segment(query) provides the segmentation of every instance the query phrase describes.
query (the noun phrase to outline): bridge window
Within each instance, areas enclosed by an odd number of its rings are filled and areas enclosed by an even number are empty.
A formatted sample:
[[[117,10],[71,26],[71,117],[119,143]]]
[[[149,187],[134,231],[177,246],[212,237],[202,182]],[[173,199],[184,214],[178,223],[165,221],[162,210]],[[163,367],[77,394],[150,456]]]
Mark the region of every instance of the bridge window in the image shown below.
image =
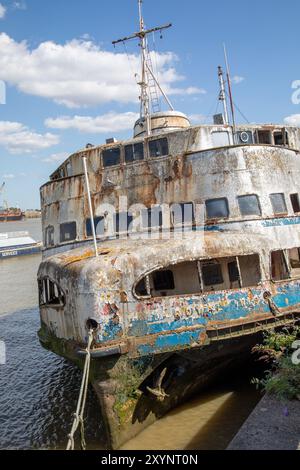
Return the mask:
[[[95,231],[97,236],[103,236],[104,234],[104,216],[98,216],[100,217],[95,217],[94,220]],[[92,229],[91,219],[89,218],[90,219],[86,219],[86,235],[87,237],[91,237],[93,236]]]
[[[287,212],[287,208],[284,194],[282,193],[275,193],[277,194],[272,194],[271,193],[270,198],[272,205],[274,214],[286,214]]]
[[[297,193],[290,195],[291,202],[293,209],[294,213],[299,213],[300,211],[300,209],[299,194]]]
[[[60,242],[62,243],[76,240],[77,234],[77,229],[76,222],[72,222],[70,223],[65,223],[60,225]]]
[[[228,202],[227,198],[221,198],[217,199],[213,199],[205,201],[207,219],[226,218],[230,217],[229,216],[229,209]]]
[[[45,235],[45,243],[46,247],[49,247],[54,246],[54,228],[53,226],[49,226],[46,228]]]
[[[261,144],[272,144],[272,135],[270,131],[266,131],[258,130],[257,133],[257,142]]]
[[[256,215],[260,216],[261,214],[261,210],[258,197],[255,195],[244,195],[246,196],[242,196],[238,197],[238,201],[240,210],[242,216],[247,216]]]
[[[152,158],[169,155],[169,151],[168,142],[167,138],[161,138],[163,139],[158,139],[150,141],[149,142],[149,147],[150,157]]]
[[[115,147],[103,151],[102,154],[103,163],[103,167],[108,167],[121,164],[120,163],[120,157],[121,153],[120,151],[120,147]]]
[[[39,302],[40,306],[47,306],[59,307],[64,306],[65,302],[65,298],[63,293],[59,286],[48,278],[43,279],[38,281],[39,285]]]
[[[144,159],[144,147],[142,142],[138,143],[125,146],[125,161],[126,163],[130,163],[136,161],[140,161]]]
[[[281,146],[288,145],[288,133],[285,131],[276,131],[278,132],[274,132],[273,137],[274,135],[274,141],[275,145]]]

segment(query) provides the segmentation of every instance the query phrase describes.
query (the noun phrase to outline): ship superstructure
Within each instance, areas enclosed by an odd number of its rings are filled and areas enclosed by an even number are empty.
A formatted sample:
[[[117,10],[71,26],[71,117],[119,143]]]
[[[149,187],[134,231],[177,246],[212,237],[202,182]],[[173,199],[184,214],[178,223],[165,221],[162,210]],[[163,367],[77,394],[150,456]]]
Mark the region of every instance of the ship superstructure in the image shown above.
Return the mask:
[[[141,117],[135,124],[133,138],[122,142],[111,140],[104,145],[87,147],[71,155],[52,175],[41,191],[44,244],[44,259],[38,273],[42,325],[39,335],[44,346],[82,366],[89,328],[94,330],[91,381],[99,398],[107,429],[109,446],[115,448],[192,394],[213,377],[223,372],[254,345],[259,331],[293,322],[298,318],[300,303],[300,129],[288,126],[229,123],[228,110],[214,124],[192,126],[186,116],[174,110],[151,112],[149,96],[149,74],[157,86],[156,77],[149,72],[144,57],[141,84],[142,94]],[[140,9],[140,32],[135,34],[141,41],[142,54],[146,54],[146,33]],[[224,102],[225,84],[219,68],[221,98]]]

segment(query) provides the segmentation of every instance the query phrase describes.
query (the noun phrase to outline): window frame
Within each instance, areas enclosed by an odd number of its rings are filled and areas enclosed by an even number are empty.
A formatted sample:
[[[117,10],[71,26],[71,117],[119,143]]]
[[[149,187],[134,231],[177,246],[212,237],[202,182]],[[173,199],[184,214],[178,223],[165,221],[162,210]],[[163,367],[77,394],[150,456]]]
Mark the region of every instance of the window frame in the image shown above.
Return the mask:
[[[105,169],[113,167],[117,167],[117,166],[121,165],[122,161],[122,149],[120,145],[116,146],[115,146],[108,148],[102,149],[101,154],[101,158],[102,168]],[[105,163],[105,159],[104,154],[110,152],[116,151],[117,149],[119,152],[119,159],[118,163],[115,163],[107,165],[103,164]]]
[[[294,214],[299,214],[300,212],[300,200],[299,193],[291,193],[290,195],[290,199],[292,207]],[[298,206],[299,210],[297,211],[295,210],[295,206],[293,200],[294,197],[297,197],[297,203],[296,203]]]
[[[124,163],[127,165],[133,164],[134,163],[146,161],[145,160],[146,155],[145,150],[144,141],[140,141],[142,142],[131,143],[131,144],[124,145]],[[136,153],[134,148],[138,146],[141,146],[143,150],[143,158],[136,159],[135,156]],[[129,148],[130,146],[132,150],[133,160],[131,160],[127,161],[126,154],[126,149]]]
[[[237,196],[237,198],[240,214],[243,217],[261,217],[262,215],[262,210],[259,196],[256,194],[246,194],[248,195],[243,195]],[[244,214],[241,209],[240,200],[248,198],[250,198],[251,197],[255,197],[257,202],[257,205],[259,210],[259,214]]]
[[[39,308],[49,308],[60,309],[66,306],[66,296],[64,290],[59,286],[57,282],[52,280],[49,276],[47,276],[38,279],[39,302]],[[49,302],[49,288],[54,288],[56,287],[59,294],[61,294],[57,298],[61,303],[53,303]],[[41,301],[43,295],[45,302]],[[46,284],[44,284],[47,283],[47,287]]]
[[[230,212],[228,198],[226,197],[223,197],[219,198],[214,198],[205,200],[205,209],[206,221],[212,221],[216,220],[229,219],[230,215]],[[227,215],[225,216],[221,216],[209,217],[208,212],[207,203],[212,202],[216,202],[219,201],[224,201],[227,209]]]
[[[48,225],[45,230],[45,244],[46,248],[50,248],[55,246],[55,227],[52,225]],[[51,229],[53,239],[53,243],[48,243],[49,239],[49,232]]]
[[[281,192],[277,193],[271,193],[269,196],[271,204],[273,211],[273,215],[284,215],[288,214],[287,202],[286,201],[285,193]],[[283,200],[285,208],[285,211],[277,212],[276,213],[274,205],[273,203],[272,196],[279,196],[279,195],[283,196]]]
[[[167,157],[170,155],[169,142],[167,137],[164,137],[160,138],[155,138],[148,141],[148,145],[149,157],[151,160],[156,158],[160,158]],[[163,153],[160,155],[153,155],[151,149],[151,144],[153,144],[157,142],[163,142],[161,141],[165,141],[167,146],[167,153]],[[160,146],[160,150],[162,147],[163,146]]]
[[[78,236],[77,229],[77,221],[71,221],[73,222],[69,222],[61,223],[59,227],[60,229],[60,244],[70,243],[76,241]],[[75,227],[75,238],[74,238],[67,240],[62,240],[62,227],[67,225],[74,225]]]

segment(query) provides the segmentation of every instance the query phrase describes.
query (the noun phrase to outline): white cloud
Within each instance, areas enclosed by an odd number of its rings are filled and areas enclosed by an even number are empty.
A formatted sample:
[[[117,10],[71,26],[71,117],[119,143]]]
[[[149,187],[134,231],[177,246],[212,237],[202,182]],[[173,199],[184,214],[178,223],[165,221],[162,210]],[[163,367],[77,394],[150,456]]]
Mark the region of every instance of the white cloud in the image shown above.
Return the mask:
[[[138,55],[112,52],[104,50],[90,40],[73,40],[62,45],[50,41],[42,43],[35,49],[31,49],[25,41],[17,42],[3,32],[0,36],[0,78],[25,93],[50,99],[71,108],[93,106],[111,102],[132,103],[138,101],[139,91],[133,74],[140,71],[140,60]],[[177,73],[173,65],[178,59],[174,53],[158,53],[153,61],[157,64],[161,85],[170,94],[193,94],[204,93],[202,89],[196,87],[180,88],[172,86],[185,78]]]
[[[65,130],[70,129],[74,129],[84,133],[91,133],[100,134],[112,132],[119,132],[128,130],[133,128],[135,122],[140,116],[134,112],[120,113],[111,112],[103,115],[94,117],[86,116],[80,116],[76,115],[72,117],[70,116],[63,116],[56,118],[50,118],[46,119],[45,124],[48,128]]]
[[[6,121],[0,121],[0,145],[5,147],[11,154],[31,153],[35,151],[46,149],[59,143],[59,136],[50,133],[42,134],[37,133],[21,123]]]
[[[207,121],[207,117],[205,115],[201,114],[192,114],[188,116],[188,117],[192,124],[202,124],[206,122]]]
[[[44,162],[49,163],[61,163],[65,160],[66,160],[69,155],[65,152],[61,152],[59,153],[55,153],[44,159],[43,160]]]
[[[3,19],[5,17],[6,11],[6,7],[3,6],[1,2],[0,4],[0,19]]]
[[[15,177],[15,175],[13,174],[4,174],[3,177],[3,179],[14,179]]]
[[[25,10],[27,9],[27,5],[25,1],[24,0],[20,0],[18,1],[14,1],[12,5],[12,8],[16,10]]]
[[[238,84],[244,81],[245,79],[246,78],[236,75],[232,78],[232,82],[235,84]]]
[[[289,116],[284,119],[284,122],[288,125],[294,126],[296,127],[300,127],[300,114],[295,114],[290,116]]]

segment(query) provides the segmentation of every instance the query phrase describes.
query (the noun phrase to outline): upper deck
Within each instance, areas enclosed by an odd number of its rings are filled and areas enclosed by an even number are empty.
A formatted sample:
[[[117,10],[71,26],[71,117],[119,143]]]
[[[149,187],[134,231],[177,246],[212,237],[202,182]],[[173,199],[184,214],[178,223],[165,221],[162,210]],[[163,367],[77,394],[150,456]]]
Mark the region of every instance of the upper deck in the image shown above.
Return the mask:
[[[237,126],[234,134],[232,126],[202,125],[174,130],[166,129],[148,138],[143,136],[124,141],[84,149],[70,156],[51,176],[50,181],[41,188],[42,210],[45,246],[51,251],[59,247],[66,249],[71,244],[91,239],[91,222],[83,166],[83,156],[87,158],[88,173],[90,182],[93,211],[96,224],[101,225],[110,206],[114,208],[116,218],[125,213],[134,205],[138,204],[147,209],[156,206],[188,203],[202,205],[208,209],[209,202],[220,201],[217,213],[211,217],[206,213],[204,224],[236,222],[292,216],[299,213],[300,173],[299,163],[300,129],[273,125],[251,125]],[[256,205],[256,210],[243,211],[239,200],[244,197],[253,198],[243,202]],[[204,222],[197,219],[194,208],[191,224]],[[122,206],[122,198],[126,198],[126,207]],[[107,238],[99,229],[97,235]]]

